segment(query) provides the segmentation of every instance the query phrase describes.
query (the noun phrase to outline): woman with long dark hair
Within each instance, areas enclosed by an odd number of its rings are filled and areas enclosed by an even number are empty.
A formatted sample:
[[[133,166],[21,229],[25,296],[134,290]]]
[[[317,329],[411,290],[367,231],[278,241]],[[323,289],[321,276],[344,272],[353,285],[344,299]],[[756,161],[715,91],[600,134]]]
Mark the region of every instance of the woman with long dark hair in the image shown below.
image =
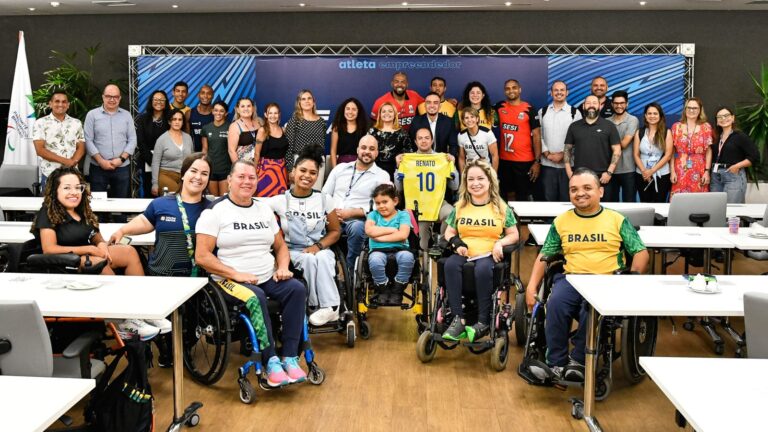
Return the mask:
[[[472,107],[478,111],[478,125],[489,129],[493,128],[496,122],[494,116],[495,115],[491,101],[483,84],[477,81],[472,81],[466,85],[462,95],[462,99],[457,108],[455,118],[456,123],[460,132],[466,128],[459,114],[463,108]]]
[[[670,180],[670,162],[674,149],[671,132],[666,126],[666,119],[662,107],[656,102],[647,104],[644,110],[644,126],[634,133],[633,155],[636,166],[636,181],[641,202],[654,203],[666,203],[671,185]]]
[[[347,98],[337,109],[332,126],[329,161],[331,169],[335,167],[339,163],[351,162],[357,159],[357,148],[360,138],[365,135],[368,127],[364,109],[360,101],[355,98]]]
[[[152,183],[150,166],[152,162],[152,155],[157,139],[167,131],[170,126],[168,122],[170,115],[170,107],[166,93],[161,90],[155,90],[147,100],[144,111],[137,117],[135,122],[137,139],[137,151],[134,155],[136,165],[141,176],[141,182],[142,186],[140,197],[150,197]]]
[[[727,203],[745,203],[747,180],[746,168],[759,162],[759,153],[753,141],[744,133],[738,129],[734,112],[730,107],[722,106],[716,109],[716,122],[714,139],[712,145],[712,179],[710,191],[715,192],[727,192]]]

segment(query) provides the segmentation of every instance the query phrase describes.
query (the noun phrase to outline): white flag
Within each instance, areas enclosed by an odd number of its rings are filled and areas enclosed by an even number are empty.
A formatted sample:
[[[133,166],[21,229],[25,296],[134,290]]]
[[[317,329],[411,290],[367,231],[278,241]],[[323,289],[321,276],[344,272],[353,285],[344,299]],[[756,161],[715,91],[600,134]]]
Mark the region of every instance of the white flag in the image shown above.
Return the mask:
[[[4,163],[19,165],[38,165],[38,158],[32,140],[32,130],[35,119],[35,113],[32,101],[32,94],[23,32],[19,31],[19,45],[10,103],[5,146]]]

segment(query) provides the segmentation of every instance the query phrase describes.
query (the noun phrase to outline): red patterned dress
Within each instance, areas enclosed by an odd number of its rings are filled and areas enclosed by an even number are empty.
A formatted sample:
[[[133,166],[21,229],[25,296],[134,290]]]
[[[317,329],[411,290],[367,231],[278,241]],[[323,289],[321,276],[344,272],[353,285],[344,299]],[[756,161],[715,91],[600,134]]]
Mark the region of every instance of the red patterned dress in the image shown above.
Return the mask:
[[[685,123],[677,122],[672,127],[672,134],[675,153],[675,164],[674,168],[677,179],[676,183],[672,184],[671,193],[709,192],[709,184],[702,185],[701,180],[706,168],[706,153],[713,140],[713,134],[712,127],[707,123],[700,124],[698,131],[688,131]]]

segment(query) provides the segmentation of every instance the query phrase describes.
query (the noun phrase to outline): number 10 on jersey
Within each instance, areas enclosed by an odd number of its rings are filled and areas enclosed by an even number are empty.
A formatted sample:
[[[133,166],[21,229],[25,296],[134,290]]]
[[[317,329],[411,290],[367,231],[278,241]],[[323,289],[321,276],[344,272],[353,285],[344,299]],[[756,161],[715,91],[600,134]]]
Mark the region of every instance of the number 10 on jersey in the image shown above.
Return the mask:
[[[435,174],[432,172],[422,173],[424,172],[416,174],[419,180],[419,187],[420,191],[425,191],[430,192],[434,191],[435,187]]]

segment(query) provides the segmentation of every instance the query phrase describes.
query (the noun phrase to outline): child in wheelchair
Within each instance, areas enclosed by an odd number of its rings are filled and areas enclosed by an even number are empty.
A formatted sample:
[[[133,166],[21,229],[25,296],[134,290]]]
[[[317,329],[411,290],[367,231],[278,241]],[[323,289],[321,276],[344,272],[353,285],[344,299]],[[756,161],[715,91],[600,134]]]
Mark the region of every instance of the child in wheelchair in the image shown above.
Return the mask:
[[[409,282],[415,262],[415,257],[409,249],[408,239],[412,228],[410,214],[406,211],[396,209],[398,202],[397,192],[392,184],[382,184],[375,188],[372,195],[376,210],[369,213],[365,225],[365,232],[369,239],[370,252],[368,258],[368,264],[375,286],[378,305],[401,305],[403,297],[403,293]],[[397,263],[397,273],[392,282],[388,278],[386,272],[388,255],[394,255]]]

